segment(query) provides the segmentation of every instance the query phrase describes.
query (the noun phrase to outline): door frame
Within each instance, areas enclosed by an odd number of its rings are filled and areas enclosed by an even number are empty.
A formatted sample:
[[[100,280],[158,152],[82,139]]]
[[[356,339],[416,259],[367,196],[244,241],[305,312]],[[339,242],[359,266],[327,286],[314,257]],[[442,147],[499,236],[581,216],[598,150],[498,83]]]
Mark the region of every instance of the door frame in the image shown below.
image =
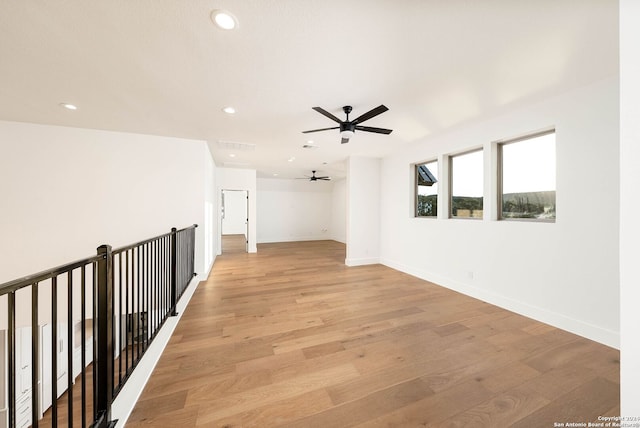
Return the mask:
[[[240,192],[244,192],[245,196],[246,204],[245,232],[245,252],[249,254],[249,211],[250,213],[249,190],[247,189],[234,189],[220,188],[219,193],[220,197],[219,201],[218,230],[218,255],[221,255],[223,253],[222,244],[222,234],[223,222],[225,214],[224,199],[224,192],[227,191]]]

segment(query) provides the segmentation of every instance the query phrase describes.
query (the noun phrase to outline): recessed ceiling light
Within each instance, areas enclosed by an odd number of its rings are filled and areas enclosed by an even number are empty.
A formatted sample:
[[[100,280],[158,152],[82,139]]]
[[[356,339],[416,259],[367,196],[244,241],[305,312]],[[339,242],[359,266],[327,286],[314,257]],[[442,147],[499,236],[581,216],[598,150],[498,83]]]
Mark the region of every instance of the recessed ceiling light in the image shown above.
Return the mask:
[[[314,144],[314,141],[312,140],[307,140],[307,144],[312,145],[310,144]]]
[[[279,174],[278,173],[274,173],[273,176],[278,176]]]
[[[73,105],[74,104],[64,103],[60,103],[59,105],[69,110],[77,110],[77,106]]]
[[[222,109],[222,111],[228,114],[235,114],[236,112],[235,108],[231,106],[227,106]]]
[[[293,162],[295,159],[295,157],[290,157],[288,160],[288,162]]]
[[[232,158],[236,156],[236,155],[232,153],[228,155],[230,156],[228,157],[232,157]]]
[[[214,24],[220,28],[226,30],[230,30],[234,29],[238,26],[238,22],[236,18],[230,13],[226,11],[222,10],[213,10],[211,14],[211,19]]]

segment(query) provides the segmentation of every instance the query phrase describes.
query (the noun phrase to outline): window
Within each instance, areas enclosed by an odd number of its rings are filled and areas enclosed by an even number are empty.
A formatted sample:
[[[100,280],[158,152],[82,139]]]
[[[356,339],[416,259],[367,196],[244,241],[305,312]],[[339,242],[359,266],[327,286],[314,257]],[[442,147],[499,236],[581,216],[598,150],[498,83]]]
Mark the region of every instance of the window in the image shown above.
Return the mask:
[[[483,218],[483,151],[479,150],[450,157],[450,174],[451,190],[450,217],[455,218]]]
[[[437,211],[438,185],[437,181],[438,171],[438,164],[436,160],[422,164],[415,165],[416,187],[416,206],[415,217],[437,217]]]
[[[555,144],[555,131],[542,133],[498,144],[499,167],[500,175],[498,195],[499,195],[499,211],[502,219],[514,219],[555,220],[556,214],[556,167]]]

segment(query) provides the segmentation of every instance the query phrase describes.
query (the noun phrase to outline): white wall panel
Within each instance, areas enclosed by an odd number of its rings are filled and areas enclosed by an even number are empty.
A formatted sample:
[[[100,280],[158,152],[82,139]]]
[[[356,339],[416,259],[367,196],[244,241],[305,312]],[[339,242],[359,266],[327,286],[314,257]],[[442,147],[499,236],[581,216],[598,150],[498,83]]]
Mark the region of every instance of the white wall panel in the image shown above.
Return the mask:
[[[346,243],[346,185],[346,181],[344,178],[343,180],[335,181],[333,186],[332,199],[331,235],[332,239],[342,243]]]
[[[621,349],[621,413],[626,416],[640,416],[640,328],[640,311],[638,305],[640,298],[639,276],[640,272],[638,266],[639,258],[640,226],[638,220],[640,209],[639,187],[640,181],[640,98],[640,53],[637,42],[640,38],[640,3],[635,0],[620,0],[620,11],[621,103],[620,178],[620,245],[621,329],[622,342]]]
[[[611,78],[547,100],[488,121],[472,123],[447,134],[437,135],[412,145],[383,160],[381,178],[381,261],[387,265],[579,334],[612,346],[619,346],[620,316],[618,259],[619,249],[619,176],[618,79]],[[550,127],[556,127],[557,163],[557,222],[551,223],[494,221],[489,214],[482,220],[413,218],[411,164],[480,145],[488,157],[494,141]],[[493,178],[491,168],[484,170],[485,193],[492,191]],[[496,199],[485,194],[485,203]]]
[[[174,226],[180,228],[196,223],[196,271],[202,273],[211,265],[212,257],[205,260],[205,235],[213,232],[206,230],[205,213],[206,190],[215,168],[205,142],[185,139],[0,121],[0,228],[4,231],[0,243],[0,283],[95,254],[97,245],[110,244],[115,248],[168,232]]]
[[[304,180],[258,179],[258,242],[264,243],[331,239],[332,209],[332,193],[333,183],[320,181],[312,182]]]
[[[345,263],[350,266],[379,263],[380,252],[380,159],[356,156],[352,156],[347,161],[347,181],[346,185],[347,205],[347,224],[346,237],[347,243]]]

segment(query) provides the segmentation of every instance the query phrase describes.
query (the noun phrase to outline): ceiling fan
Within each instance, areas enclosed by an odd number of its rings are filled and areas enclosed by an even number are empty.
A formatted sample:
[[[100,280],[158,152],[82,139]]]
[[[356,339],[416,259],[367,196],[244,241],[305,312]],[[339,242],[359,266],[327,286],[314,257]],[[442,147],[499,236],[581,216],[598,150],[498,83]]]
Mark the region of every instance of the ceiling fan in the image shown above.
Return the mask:
[[[301,179],[306,179],[310,181],[320,181],[318,180],[326,181],[330,181],[331,179],[331,177],[327,176],[323,176],[319,177],[315,175],[317,171],[313,170],[312,172],[312,176],[306,176],[303,178],[298,178]]]
[[[374,117],[388,110],[387,106],[381,105],[350,121],[349,116],[352,110],[352,106],[344,106],[343,109],[346,115],[346,120],[342,121],[334,115],[320,107],[313,107],[313,110],[318,112],[339,124],[339,126],[305,131],[302,133],[308,133],[336,129],[340,129],[341,139],[342,144],[348,143],[356,130],[384,134],[390,134],[393,130],[382,128],[363,126],[359,124]]]

